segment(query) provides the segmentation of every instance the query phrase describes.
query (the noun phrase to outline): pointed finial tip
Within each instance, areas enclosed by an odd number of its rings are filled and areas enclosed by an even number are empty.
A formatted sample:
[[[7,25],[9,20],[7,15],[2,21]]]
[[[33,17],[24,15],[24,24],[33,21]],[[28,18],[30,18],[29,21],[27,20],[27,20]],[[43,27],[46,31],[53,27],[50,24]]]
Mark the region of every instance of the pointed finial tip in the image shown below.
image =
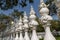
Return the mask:
[[[35,14],[35,12],[33,6],[31,5],[30,15]]]
[[[31,4],[31,9],[33,9],[33,6]]]
[[[20,19],[21,21],[21,17],[20,15]]]
[[[26,15],[26,11],[24,11],[24,15]]]

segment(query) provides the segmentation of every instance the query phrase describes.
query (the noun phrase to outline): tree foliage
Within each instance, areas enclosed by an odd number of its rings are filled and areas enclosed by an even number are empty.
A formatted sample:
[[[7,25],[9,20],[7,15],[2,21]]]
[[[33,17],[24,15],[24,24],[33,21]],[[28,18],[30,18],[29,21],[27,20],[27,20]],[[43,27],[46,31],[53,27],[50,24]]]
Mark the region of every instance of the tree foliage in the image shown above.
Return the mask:
[[[29,1],[29,3],[33,3],[33,0],[0,0],[0,7],[2,10],[6,10],[14,7],[15,6],[19,5],[18,4],[23,7],[27,6],[27,3],[25,2]],[[21,2],[20,3],[20,1],[21,1]]]
[[[39,18],[37,16],[36,20],[38,23],[38,25],[36,29],[37,32],[44,32],[44,29],[42,24],[41,23]]]
[[[35,0],[0,0],[0,7],[2,10],[6,10],[14,7],[18,5],[24,7],[28,6],[27,5],[27,1],[30,3],[33,3],[34,1]],[[51,16],[52,15],[53,15],[57,13],[56,11],[57,7],[56,7],[55,3],[52,2],[55,0],[47,0],[46,2],[47,6],[49,4],[48,8],[49,8]]]
[[[0,31],[3,30],[7,27],[7,23],[9,26],[10,22],[13,20],[11,19],[12,18],[4,14],[0,14]],[[8,23],[9,23],[9,24]]]
[[[23,17],[23,15],[24,11],[21,11],[15,10],[10,14],[12,18],[18,18],[18,20],[20,16]]]
[[[24,17],[23,16],[24,11],[23,13],[23,11],[19,12],[18,10],[14,10],[14,12],[13,12],[8,16],[2,13],[0,15],[0,30],[4,30],[6,27],[10,25],[11,27],[11,22],[14,21],[15,18],[19,19],[20,16]]]
[[[60,31],[60,21],[54,20],[55,21],[51,21],[51,30],[53,30]]]
[[[52,20],[51,22],[51,26],[50,24],[51,31],[56,30],[56,31],[60,31],[60,21],[56,20]],[[44,29],[42,24],[38,21],[39,25],[37,27],[37,32],[44,32]]]
[[[57,8],[54,2],[54,0],[47,0],[46,2],[47,6],[49,3],[49,6],[48,6],[50,13],[49,11],[49,15],[52,15],[57,14],[56,8],[57,10]]]

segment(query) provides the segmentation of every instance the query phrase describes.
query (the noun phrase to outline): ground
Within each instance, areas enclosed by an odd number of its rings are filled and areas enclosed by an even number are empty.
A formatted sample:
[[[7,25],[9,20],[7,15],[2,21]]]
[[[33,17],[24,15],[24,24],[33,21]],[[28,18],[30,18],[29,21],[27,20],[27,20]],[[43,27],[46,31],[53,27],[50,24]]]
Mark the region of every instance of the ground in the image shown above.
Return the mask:
[[[56,40],[60,40],[60,37],[56,37]],[[40,40],[42,40],[41,38]]]
[[[60,40],[60,37],[56,37],[57,40]]]

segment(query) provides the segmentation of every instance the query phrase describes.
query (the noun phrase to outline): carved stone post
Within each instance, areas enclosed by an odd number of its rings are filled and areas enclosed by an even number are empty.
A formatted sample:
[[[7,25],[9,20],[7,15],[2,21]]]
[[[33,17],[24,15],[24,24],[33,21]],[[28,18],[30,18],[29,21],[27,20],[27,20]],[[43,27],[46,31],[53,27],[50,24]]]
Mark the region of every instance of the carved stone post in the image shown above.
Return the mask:
[[[49,14],[48,16],[49,12],[49,8],[48,10],[47,5],[42,1],[44,0],[41,0],[39,11],[41,15],[41,24],[42,22],[44,29],[45,27],[45,33],[44,40],[56,40],[54,36],[53,36],[51,31],[50,30],[50,24],[51,26],[50,22],[52,19],[52,18]]]
[[[23,23],[25,24],[23,26],[25,34],[24,39],[25,40],[30,40],[28,33],[28,27],[29,29],[28,22],[28,18],[26,14],[26,12],[24,12]]]
[[[32,30],[32,34],[31,37],[32,35],[31,40],[39,40],[39,39],[36,32],[36,28],[38,24],[38,22],[36,20],[36,16],[32,6],[31,6],[30,17],[29,15],[30,21],[30,23],[29,23]]]

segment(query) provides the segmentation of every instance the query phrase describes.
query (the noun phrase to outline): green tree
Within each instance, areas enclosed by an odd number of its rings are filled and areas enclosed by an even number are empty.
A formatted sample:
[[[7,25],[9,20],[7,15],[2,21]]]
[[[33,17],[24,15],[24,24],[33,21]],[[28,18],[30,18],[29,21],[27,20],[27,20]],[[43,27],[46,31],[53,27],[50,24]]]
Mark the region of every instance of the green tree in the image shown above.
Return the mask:
[[[10,14],[11,16],[11,18],[14,18],[12,19],[17,18],[19,19],[20,15],[22,18],[23,16],[24,11],[21,11],[21,12],[17,10],[15,10]]]
[[[10,26],[10,22],[12,21],[12,18],[4,14],[0,14],[0,31],[4,30],[9,24]]]
[[[54,20],[52,20],[51,23],[51,30],[53,30],[60,31],[60,21]]]
[[[37,17],[36,20],[38,23],[38,25],[36,31],[39,32],[44,32],[44,29],[42,24],[41,23],[40,19]]]
[[[29,1],[29,3],[33,3],[33,0],[0,0],[0,7],[2,10],[6,10],[14,7],[15,6],[19,5],[18,4],[23,7],[27,6],[27,3],[25,2]]]
[[[49,15],[52,15],[57,14],[56,8],[57,10],[57,8],[54,2],[54,0],[47,0],[46,2],[47,6],[49,3],[48,9],[49,7]]]

